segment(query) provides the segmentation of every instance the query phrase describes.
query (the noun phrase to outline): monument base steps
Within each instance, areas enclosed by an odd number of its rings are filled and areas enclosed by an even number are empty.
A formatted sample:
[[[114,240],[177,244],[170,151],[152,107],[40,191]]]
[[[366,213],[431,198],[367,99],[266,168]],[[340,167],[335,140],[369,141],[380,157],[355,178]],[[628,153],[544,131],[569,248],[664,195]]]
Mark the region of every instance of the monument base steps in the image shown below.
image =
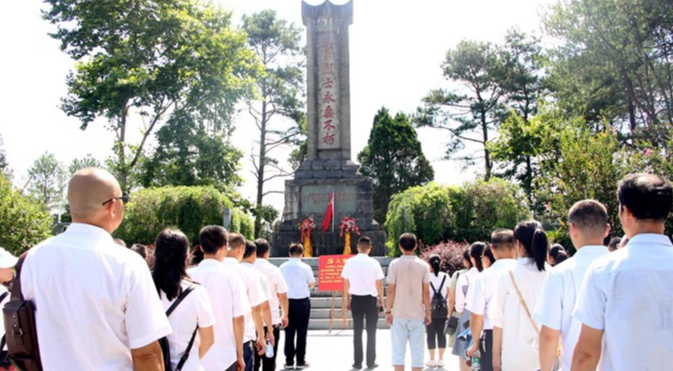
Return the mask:
[[[319,291],[317,286],[318,280],[318,258],[305,258],[301,260],[312,268],[316,282],[316,288],[311,289],[311,316],[309,324],[309,330],[328,330],[330,322],[330,314],[333,300],[331,291]],[[344,329],[344,323],[342,315],[345,315],[345,329],[353,329],[351,311],[342,311],[342,295],[340,291],[334,300],[334,311],[332,323],[332,330],[340,330]],[[383,257],[374,257],[381,265],[385,276],[387,276],[387,270],[393,258]],[[389,327],[385,321],[384,315],[380,313],[378,324],[378,329],[388,329]],[[288,258],[270,258],[269,261],[274,265],[279,266],[288,260]],[[387,291],[388,287],[386,278],[384,278],[384,296],[387,296]]]

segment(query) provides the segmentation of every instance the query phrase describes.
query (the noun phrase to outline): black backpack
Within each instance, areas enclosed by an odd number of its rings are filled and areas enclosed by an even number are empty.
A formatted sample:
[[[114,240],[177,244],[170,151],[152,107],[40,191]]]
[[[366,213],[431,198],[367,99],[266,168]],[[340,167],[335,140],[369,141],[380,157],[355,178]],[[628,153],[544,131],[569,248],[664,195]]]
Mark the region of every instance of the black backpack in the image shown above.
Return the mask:
[[[441,293],[443,287],[446,280],[446,276],[444,276],[439,288],[440,289],[435,289],[434,285],[431,282],[430,285],[433,291],[433,295],[431,299],[431,314],[432,318],[442,319],[446,319],[448,316],[448,308],[447,301]]]
[[[158,340],[160,346],[163,354],[163,358],[166,371],[180,371],[186,362],[194,342],[198,327],[197,325],[185,352],[178,363],[176,369],[171,369],[171,357],[168,339],[164,337]],[[187,295],[195,289],[196,285],[190,285],[187,289],[183,290],[166,312],[166,317],[169,317],[170,315]]]

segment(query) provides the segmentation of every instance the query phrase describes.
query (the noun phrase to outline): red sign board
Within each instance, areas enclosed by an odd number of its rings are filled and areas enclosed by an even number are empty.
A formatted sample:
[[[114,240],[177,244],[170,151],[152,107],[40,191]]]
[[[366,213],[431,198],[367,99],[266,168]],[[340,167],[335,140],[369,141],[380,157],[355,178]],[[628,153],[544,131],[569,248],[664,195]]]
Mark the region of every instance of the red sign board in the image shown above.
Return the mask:
[[[319,256],[319,272],[318,281],[319,291],[343,291],[344,287],[344,281],[341,275],[345,262],[353,255],[325,255],[323,256]]]

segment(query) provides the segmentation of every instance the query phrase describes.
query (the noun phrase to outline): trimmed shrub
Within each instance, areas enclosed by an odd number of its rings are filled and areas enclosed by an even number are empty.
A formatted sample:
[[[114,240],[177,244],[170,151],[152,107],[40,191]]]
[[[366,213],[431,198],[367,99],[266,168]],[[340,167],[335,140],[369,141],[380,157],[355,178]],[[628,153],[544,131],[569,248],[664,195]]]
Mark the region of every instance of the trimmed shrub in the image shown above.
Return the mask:
[[[397,239],[403,232],[412,232],[427,245],[435,245],[446,240],[473,242],[479,240],[488,241],[493,230],[497,228],[514,228],[517,222],[530,218],[530,213],[525,196],[520,187],[502,179],[493,178],[487,182],[482,180],[466,183],[461,187],[441,186],[433,183],[420,187],[414,187],[394,196],[389,206],[386,228],[388,232],[388,247],[391,256],[400,256],[397,246]]]
[[[179,228],[190,240],[194,244],[198,244],[198,235],[201,228],[207,225],[222,225],[224,208],[232,208],[231,231],[241,233],[248,238],[252,237],[252,221],[248,215],[241,211],[233,208],[233,203],[214,187],[193,187],[179,186],[144,189],[132,194],[131,200],[126,206],[124,221],[114,235],[129,243],[138,243],[151,244],[161,230],[168,227]]]
[[[462,259],[463,252],[470,246],[465,242],[446,241],[432,246],[428,246],[422,249],[420,253],[420,258],[427,262],[432,255],[436,254],[440,256],[441,260],[441,269],[451,276],[452,276],[454,272],[463,268],[463,257]]]
[[[38,202],[24,196],[17,190],[13,188],[10,182],[0,175],[0,245],[15,255],[19,255],[24,251],[38,244],[51,236],[53,219],[46,208]]]

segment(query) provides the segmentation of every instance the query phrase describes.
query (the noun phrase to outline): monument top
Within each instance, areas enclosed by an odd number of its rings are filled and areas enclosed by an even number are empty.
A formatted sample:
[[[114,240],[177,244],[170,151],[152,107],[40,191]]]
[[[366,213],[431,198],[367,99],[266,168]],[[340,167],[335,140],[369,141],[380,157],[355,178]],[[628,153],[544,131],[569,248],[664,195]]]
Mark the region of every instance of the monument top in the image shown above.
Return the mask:
[[[340,5],[335,4],[328,0],[318,5],[313,5],[309,4],[304,1],[302,3],[302,16],[303,24],[306,26],[311,19],[315,19],[327,16],[328,17],[334,17],[343,19],[348,21],[349,24],[352,24],[353,8],[353,2],[351,0],[344,4]]]
[[[336,5],[328,1],[318,5],[312,5],[302,2],[302,20],[307,29],[307,104],[307,156],[309,161],[318,160],[350,160],[351,154],[350,95],[350,75],[348,27],[352,23],[353,9],[352,1],[342,5]]]

